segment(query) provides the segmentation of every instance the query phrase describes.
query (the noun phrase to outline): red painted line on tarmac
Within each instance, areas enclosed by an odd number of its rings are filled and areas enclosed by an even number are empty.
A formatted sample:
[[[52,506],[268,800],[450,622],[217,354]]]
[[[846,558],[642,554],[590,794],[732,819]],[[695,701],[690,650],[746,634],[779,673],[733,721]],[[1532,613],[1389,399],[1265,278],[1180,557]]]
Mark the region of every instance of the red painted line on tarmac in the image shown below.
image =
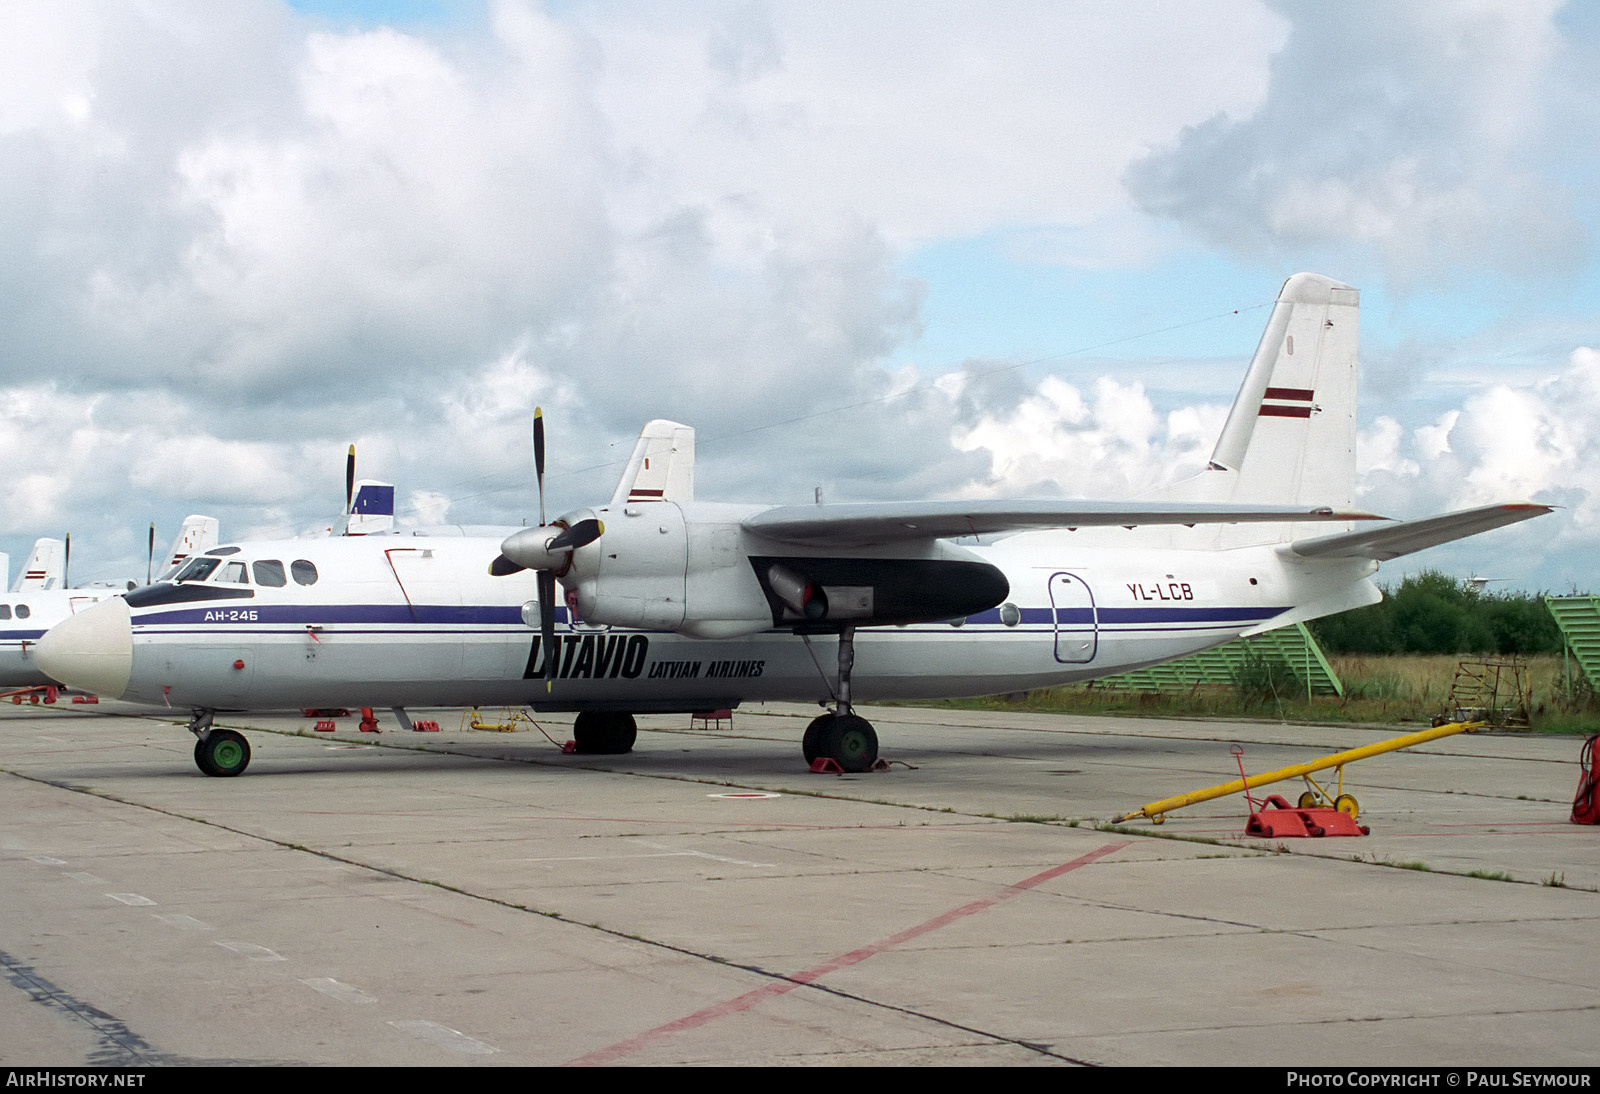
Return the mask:
[[[886,938],[741,995],[568,1062],[568,1066],[596,1066],[610,1063],[676,1033],[701,1026],[720,1018],[745,1011],[765,1001],[814,982],[832,972],[851,966],[971,915],[985,910],[1057,877],[1107,856],[1129,845],[1131,840],[1106,845],[1076,859],[1049,869],[1005,888],[990,897],[971,902]]]

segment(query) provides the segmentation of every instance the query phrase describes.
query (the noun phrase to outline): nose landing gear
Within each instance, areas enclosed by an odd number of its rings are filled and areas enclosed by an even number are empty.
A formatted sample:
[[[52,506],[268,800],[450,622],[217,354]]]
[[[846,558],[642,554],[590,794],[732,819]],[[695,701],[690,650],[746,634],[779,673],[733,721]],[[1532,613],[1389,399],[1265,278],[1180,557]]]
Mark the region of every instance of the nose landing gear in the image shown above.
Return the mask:
[[[194,758],[198,769],[208,776],[219,777],[237,776],[247,768],[251,757],[249,742],[242,735],[232,730],[211,728],[215,711],[207,710],[196,710],[188,726],[189,731],[196,735]]]

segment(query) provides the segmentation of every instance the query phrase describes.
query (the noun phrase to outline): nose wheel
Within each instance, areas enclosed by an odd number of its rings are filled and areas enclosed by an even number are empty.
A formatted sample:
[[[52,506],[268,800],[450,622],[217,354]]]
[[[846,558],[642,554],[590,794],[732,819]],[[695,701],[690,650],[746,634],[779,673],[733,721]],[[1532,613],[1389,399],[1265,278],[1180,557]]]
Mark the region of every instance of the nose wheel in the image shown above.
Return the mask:
[[[251,757],[250,745],[244,736],[232,730],[212,728],[213,711],[196,711],[188,727],[196,737],[194,759],[199,770],[210,777],[230,777],[239,775],[247,768]]]

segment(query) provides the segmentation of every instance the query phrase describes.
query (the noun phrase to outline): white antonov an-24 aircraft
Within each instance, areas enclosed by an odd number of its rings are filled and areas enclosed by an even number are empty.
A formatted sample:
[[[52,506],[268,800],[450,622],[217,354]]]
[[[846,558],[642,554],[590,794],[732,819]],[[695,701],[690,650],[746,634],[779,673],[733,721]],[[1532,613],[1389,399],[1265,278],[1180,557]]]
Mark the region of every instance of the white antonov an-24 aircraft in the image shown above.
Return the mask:
[[[1378,602],[1373,575],[1384,560],[1547,512],[1548,506],[1507,503],[1406,522],[1355,525],[1376,518],[1354,510],[1358,291],[1324,277],[1301,273],[1285,283],[1207,470],[1147,501],[959,502],[777,506],[697,502],[693,495],[693,429],[668,420],[648,423],[610,503],[543,522],[543,418],[534,419],[541,523],[503,539],[391,535],[243,543],[204,551],[171,579],[80,612],[44,636],[36,660],[59,680],[112,697],[192,709],[197,765],[209,775],[238,775],[250,759],[243,736],[211,725],[216,710],[341,706],[396,707],[423,705],[524,704],[541,711],[578,711],[573,735],[584,752],[625,752],[634,745],[634,713],[702,711],[763,699],[833,704],[806,729],[803,753],[861,771],[877,759],[877,735],[851,702],[1011,692],[1123,672],[1284,625]]]

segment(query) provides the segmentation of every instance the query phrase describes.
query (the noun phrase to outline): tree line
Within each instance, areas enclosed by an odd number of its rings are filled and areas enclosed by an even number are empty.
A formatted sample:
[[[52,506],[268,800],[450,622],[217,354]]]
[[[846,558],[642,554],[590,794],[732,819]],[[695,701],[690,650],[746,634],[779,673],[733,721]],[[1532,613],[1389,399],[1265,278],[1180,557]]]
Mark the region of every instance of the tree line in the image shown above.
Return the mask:
[[[1564,645],[1561,633],[1540,595],[1484,592],[1479,585],[1459,580],[1432,570],[1403,578],[1398,588],[1386,587],[1384,602],[1313,621],[1309,626],[1320,644],[1330,653],[1361,654],[1439,653],[1446,654],[1523,654],[1560,653]]]

